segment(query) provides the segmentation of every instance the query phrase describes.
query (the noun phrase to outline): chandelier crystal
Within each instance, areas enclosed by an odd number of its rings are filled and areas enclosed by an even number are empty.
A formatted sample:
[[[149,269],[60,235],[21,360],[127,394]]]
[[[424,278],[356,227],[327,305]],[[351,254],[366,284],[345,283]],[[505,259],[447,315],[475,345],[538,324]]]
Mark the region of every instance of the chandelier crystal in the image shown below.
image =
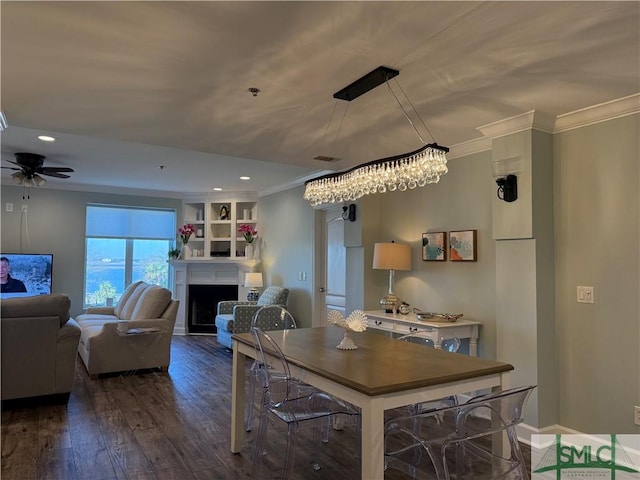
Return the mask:
[[[325,175],[305,182],[305,188],[304,199],[310,202],[311,206],[357,200],[367,194],[382,193],[389,191],[403,191],[438,182],[441,175],[448,173],[446,155],[449,149],[432,142],[410,153],[368,162],[343,172]]]

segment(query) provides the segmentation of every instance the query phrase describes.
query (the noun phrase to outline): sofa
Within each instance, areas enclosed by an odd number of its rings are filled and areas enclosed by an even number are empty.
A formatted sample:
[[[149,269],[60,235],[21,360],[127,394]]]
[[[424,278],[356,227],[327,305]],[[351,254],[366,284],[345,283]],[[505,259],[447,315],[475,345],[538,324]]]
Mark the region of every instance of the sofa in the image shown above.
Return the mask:
[[[56,294],[4,299],[0,301],[1,347],[1,399],[6,400],[55,395],[63,404],[67,402],[73,386],[76,357],[81,331],[77,322],[70,317],[70,298],[64,294]]]
[[[95,380],[100,374],[116,372],[133,371],[144,369],[158,368],[167,372],[170,364],[170,348],[179,302],[171,298],[171,290],[139,281],[128,286],[115,306],[90,308],[75,318],[81,329],[79,354],[90,377]]]
[[[278,305],[286,308],[288,299],[289,289],[276,286],[271,286],[266,288],[257,301],[223,301],[218,303],[215,324],[217,328],[217,341],[228,348],[232,350],[232,344],[231,335],[234,333],[242,333],[249,332],[251,327],[251,322],[256,311],[266,305]]]

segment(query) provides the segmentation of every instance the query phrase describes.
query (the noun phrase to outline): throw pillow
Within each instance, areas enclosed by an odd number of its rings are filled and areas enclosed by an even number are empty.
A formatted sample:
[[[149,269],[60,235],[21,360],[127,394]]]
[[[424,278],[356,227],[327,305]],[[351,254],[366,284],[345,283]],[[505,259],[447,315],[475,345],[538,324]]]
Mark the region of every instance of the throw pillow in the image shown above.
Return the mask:
[[[119,300],[117,304],[114,308],[114,313],[118,318],[122,318],[122,311],[127,301],[131,295],[138,286],[144,282],[139,281],[129,285],[125,290]]]
[[[139,299],[131,316],[131,320],[153,319],[160,318],[169,303],[171,299],[171,293],[168,289],[153,285],[146,289]]]
[[[150,287],[148,283],[141,282],[133,291],[127,300],[123,308],[121,314],[118,318],[122,320],[130,320],[133,312],[135,308],[138,301],[146,289]]]

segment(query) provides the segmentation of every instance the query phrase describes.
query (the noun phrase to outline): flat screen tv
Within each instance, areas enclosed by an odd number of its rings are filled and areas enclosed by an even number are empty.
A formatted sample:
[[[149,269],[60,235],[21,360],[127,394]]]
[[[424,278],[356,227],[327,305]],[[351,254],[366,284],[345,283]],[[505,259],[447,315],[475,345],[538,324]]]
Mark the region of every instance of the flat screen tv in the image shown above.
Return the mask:
[[[0,298],[7,298],[23,296],[30,296],[48,294],[52,293],[52,274],[53,254],[26,254],[2,253],[0,256]]]

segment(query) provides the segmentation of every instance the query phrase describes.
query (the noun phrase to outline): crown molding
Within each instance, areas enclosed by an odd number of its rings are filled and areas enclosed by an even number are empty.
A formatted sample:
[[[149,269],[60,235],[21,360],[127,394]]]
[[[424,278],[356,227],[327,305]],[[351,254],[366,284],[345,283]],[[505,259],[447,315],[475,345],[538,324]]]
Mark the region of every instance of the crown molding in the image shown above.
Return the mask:
[[[274,186],[268,189],[262,190],[258,192],[258,196],[261,197],[269,195],[294,188],[305,184],[309,180],[311,180],[317,177],[332,173],[335,173],[335,170],[320,170],[305,176],[296,178],[285,183]]]
[[[485,125],[476,128],[486,137],[493,139],[516,133],[523,131],[534,129],[553,134],[555,126],[555,119],[552,115],[539,111],[532,110],[528,112]]]
[[[486,137],[493,139],[523,131],[533,129],[553,134],[611,120],[625,116],[640,113],[640,93],[617,99],[556,116],[534,110],[485,125],[476,128]]]
[[[484,137],[474,139],[451,146],[448,154],[446,159],[450,160],[490,150],[492,149],[492,143],[490,138]]]
[[[640,113],[640,92],[629,96],[603,103],[560,115],[556,119],[555,126],[553,134],[611,120],[633,114]]]
[[[120,187],[97,185],[81,184],[69,182],[61,183],[56,183],[48,182],[47,184],[39,187],[30,187],[31,191],[44,190],[56,190],[73,191],[95,193],[105,193],[109,194],[147,197],[170,198],[181,200],[183,195],[177,192],[137,189],[126,187]],[[4,187],[12,187],[23,188],[19,185],[17,185],[3,178],[0,184]]]

